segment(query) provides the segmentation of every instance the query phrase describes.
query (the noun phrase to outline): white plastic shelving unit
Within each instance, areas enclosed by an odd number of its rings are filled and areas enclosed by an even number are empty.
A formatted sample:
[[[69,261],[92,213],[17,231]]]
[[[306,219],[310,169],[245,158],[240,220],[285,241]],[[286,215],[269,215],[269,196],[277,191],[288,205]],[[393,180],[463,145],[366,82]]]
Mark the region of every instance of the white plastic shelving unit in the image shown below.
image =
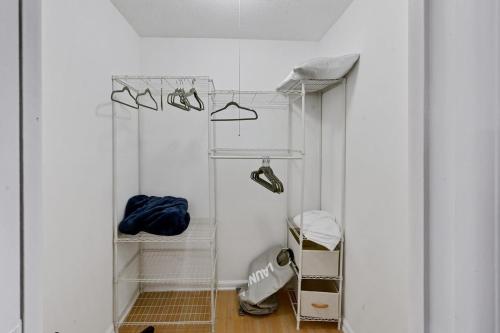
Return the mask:
[[[126,174],[125,177],[138,177],[138,193],[132,194],[141,194],[141,151],[143,147],[141,128],[141,112],[163,112],[142,108],[136,109],[130,108],[124,117],[122,108],[126,108],[113,102],[113,224],[113,313],[115,333],[124,332],[139,332],[145,327],[151,325],[157,327],[163,326],[196,325],[206,326],[208,331],[215,332],[216,290],[216,234],[214,182],[212,170],[206,171],[209,178],[209,189],[207,194],[209,210],[208,216],[201,218],[192,218],[186,231],[176,236],[160,236],[141,232],[136,235],[121,234],[118,230],[118,225],[122,218],[123,214],[119,207],[125,207],[123,200],[128,200],[120,192],[123,188],[119,156],[128,155],[130,150],[136,150],[138,174]],[[208,96],[214,90],[212,81],[207,77],[184,76],[180,77],[160,76],[113,76],[112,81],[113,91],[128,87],[134,95],[149,90],[160,106],[160,95],[165,101],[167,94],[178,88],[190,89],[194,87],[206,105],[208,105]],[[187,112],[181,110],[165,106],[165,112]],[[208,117],[208,110],[204,110],[199,116]],[[127,125],[124,130],[118,125],[125,121]],[[131,142],[136,142],[132,148],[125,145]]]

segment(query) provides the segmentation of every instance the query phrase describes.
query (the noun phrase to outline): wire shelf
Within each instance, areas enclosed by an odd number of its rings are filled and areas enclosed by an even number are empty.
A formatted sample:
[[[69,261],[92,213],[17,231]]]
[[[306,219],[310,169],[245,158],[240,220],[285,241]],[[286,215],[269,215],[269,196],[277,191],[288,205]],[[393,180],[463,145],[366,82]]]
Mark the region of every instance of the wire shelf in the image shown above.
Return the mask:
[[[163,249],[145,249],[137,253],[128,263],[119,276],[119,281],[130,282],[161,283],[176,282],[182,284],[208,284],[213,280],[215,266],[209,250],[189,250],[188,255],[186,250],[172,250],[166,251]]]
[[[211,308],[211,290],[200,290],[198,291],[177,291],[155,292],[144,292],[140,294],[126,317],[120,324],[120,328],[124,326],[163,325],[191,325],[195,324],[206,325],[212,323]]]
[[[165,243],[186,242],[213,241],[215,233],[215,225],[207,218],[192,218],[187,230],[181,234],[176,236],[162,236],[150,234],[145,232],[141,232],[136,235],[131,235],[119,233],[118,234],[114,242],[121,243]]]
[[[213,330],[215,323],[216,271],[216,253],[215,240],[216,224],[212,204],[214,198],[209,184],[207,199],[209,203],[209,218],[192,218],[188,227],[182,234],[175,236],[162,236],[141,232],[136,235],[118,233],[117,208],[124,203],[117,202],[118,178],[116,166],[118,162],[116,145],[122,139],[121,128],[113,122],[113,163],[114,175],[113,184],[114,198],[113,277],[113,321],[117,332],[136,332],[150,325],[158,327],[167,325],[177,332],[178,327],[188,327],[194,323],[197,327],[207,327],[209,332]],[[112,91],[118,91],[127,86],[133,99],[139,94],[145,93],[147,89],[159,104],[161,95],[164,100],[165,96],[179,87],[187,91],[194,87],[209,109],[209,94],[215,91],[214,82],[207,76],[144,76],[121,75],[112,77]],[[138,156],[140,163],[141,135],[140,118],[129,126],[137,124]],[[113,115],[116,119],[115,104],[113,104]]]
[[[257,91],[218,90],[217,90],[210,94],[214,110],[225,106],[229,102],[234,101],[239,103],[240,105],[254,109],[275,109],[288,110],[290,102],[290,96],[300,97],[300,92],[295,91],[289,92]]]
[[[306,80],[299,80],[295,82],[296,83],[286,90],[278,91],[285,94],[297,93],[301,93],[302,89],[302,84],[304,84],[305,92],[308,93],[321,92],[342,81],[344,79],[327,79],[319,80],[310,79]]]
[[[278,149],[240,149],[220,148],[210,150],[210,158],[215,159],[262,159],[266,158],[273,159],[303,159],[304,155],[302,151],[298,150]]]
[[[207,76],[131,76],[125,75],[123,76],[113,76],[111,80],[125,87],[127,87],[136,93],[142,92],[146,89],[149,89],[153,95],[160,95],[162,88],[164,93],[172,91],[178,88],[190,89],[194,86],[199,94],[205,94],[212,93],[215,89],[213,81]]]

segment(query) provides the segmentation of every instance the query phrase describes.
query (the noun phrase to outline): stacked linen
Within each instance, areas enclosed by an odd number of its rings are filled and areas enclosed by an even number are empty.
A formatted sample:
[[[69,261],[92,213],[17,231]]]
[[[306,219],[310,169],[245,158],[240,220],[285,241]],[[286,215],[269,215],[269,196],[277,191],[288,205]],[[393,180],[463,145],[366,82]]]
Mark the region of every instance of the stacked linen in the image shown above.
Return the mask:
[[[342,238],[342,231],[340,226],[332,215],[325,211],[313,210],[311,211],[307,211],[303,213],[303,220],[302,225],[303,233],[306,238],[319,244],[327,248],[332,252]],[[293,223],[298,227],[300,227],[301,214],[299,214],[293,218]]]

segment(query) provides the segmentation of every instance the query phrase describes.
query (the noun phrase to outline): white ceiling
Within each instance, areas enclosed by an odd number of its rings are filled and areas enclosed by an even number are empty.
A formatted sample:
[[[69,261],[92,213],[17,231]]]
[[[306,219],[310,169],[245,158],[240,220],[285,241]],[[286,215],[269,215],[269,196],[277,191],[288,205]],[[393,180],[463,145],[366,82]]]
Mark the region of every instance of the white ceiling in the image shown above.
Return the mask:
[[[140,36],[147,37],[188,37],[211,38],[234,38],[318,41],[350,4],[353,0],[111,0]],[[241,1],[241,22],[239,23],[239,1]]]

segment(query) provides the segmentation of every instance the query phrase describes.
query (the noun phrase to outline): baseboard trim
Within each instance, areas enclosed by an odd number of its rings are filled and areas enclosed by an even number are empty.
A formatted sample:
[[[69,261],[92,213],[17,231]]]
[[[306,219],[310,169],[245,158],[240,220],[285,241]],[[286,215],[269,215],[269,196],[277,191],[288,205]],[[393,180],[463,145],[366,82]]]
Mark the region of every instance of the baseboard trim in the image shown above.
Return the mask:
[[[12,329],[8,332],[11,333],[22,333],[22,323],[20,319],[18,323],[13,329]]]
[[[342,329],[343,333],[355,333],[348,321],[344,318],[343,322],[342,323]]]
[[[114,326],[112,323],[109,328],[104,332],[107,333],[115,333],[114,330]]]
[[[218,290],[233,290],[242,285],[243,285],[247,284],[247,280],[220,280],[218,283],[218,287],[217,285]]]

